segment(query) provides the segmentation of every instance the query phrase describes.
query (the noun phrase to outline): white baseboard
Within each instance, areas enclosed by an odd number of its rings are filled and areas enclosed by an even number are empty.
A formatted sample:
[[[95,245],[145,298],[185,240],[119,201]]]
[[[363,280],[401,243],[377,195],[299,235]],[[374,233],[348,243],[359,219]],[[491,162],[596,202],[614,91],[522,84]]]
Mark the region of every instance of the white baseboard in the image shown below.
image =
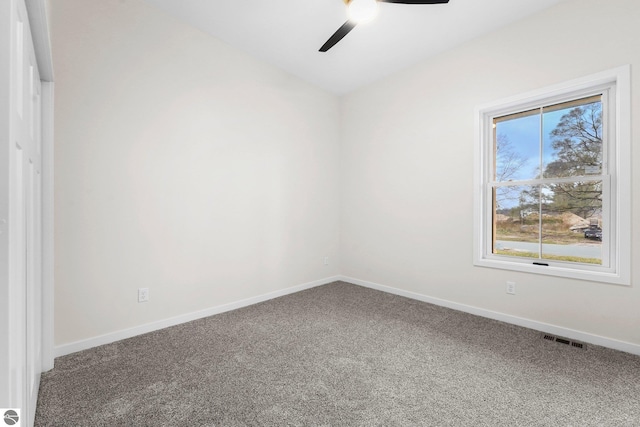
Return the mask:
[[[640,355],[640,345],[604,337],[550,324],[471,306],[428,296],[392,287],[341,275],[339,280],[353,284],[389,293],[421,301],[488,318],[547,333],[572,339],[583,342],[613,349],[637,355]]]
[[[554,325],[450,301],[371,282],[345,276],[333,276],[250,298],[178,316],[99,336],[54,347],[55,358],[154,331],[259,303],[265,301],[337,281],[341,281],[429,303],[531,329],[560,336],[633,354],[640,355],[640,345],[617,340]]]
[[[290,294],[294,293],[340,280],[340,276],[333,276],[257,296],[234,302],[154,322],[106,334],[91,338],[57,346],[54,349],[55,357],[58,357],[125,339],[184,323],[241,308]]]

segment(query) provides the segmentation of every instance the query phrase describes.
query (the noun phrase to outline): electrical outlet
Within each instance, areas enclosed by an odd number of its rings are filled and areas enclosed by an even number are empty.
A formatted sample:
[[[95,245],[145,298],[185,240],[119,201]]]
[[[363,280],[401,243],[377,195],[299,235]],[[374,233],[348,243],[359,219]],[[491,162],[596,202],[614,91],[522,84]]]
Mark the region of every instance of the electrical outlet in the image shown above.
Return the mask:
[[[506,293],[508,294],[515,295],[516,293],[516,283],[511,281],[507,281],[506,284]]]
[[[327,256],[325,256],[323,260],[323,264],[326,266],[329,265],[329,257]]]
[[[147,288],[139,288],[138,291],[138,302],[140,303],[149,301],[149,289]]]

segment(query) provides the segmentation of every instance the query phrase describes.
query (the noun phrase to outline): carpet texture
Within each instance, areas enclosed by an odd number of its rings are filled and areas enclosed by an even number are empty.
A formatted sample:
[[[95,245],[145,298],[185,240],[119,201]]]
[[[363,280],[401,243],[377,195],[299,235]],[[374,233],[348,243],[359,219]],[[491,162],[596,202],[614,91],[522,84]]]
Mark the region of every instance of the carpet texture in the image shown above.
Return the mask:
[[[56,359],[55,368],[42,376],[35,426],[506,426],[640,426],[640,357],[591,345],[580,349],[543,339],[539,332],[341,282],[337,282],[233,311],[202,319]]]

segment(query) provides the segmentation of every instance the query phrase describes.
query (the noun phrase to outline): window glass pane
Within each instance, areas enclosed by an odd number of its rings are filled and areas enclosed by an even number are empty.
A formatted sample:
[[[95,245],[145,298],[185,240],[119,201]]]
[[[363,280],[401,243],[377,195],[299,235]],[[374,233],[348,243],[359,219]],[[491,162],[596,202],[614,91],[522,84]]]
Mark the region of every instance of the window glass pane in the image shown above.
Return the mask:
[[[544,186],[542,192],[542,258],[546,259],[596,264],[602,264],[602,181],[586,181],[584,182],[561,183]]]
[[[495,165],[494,180],[500,182],[535,179],[539,175],[540,159],[540,136],[541,122],[540,109],[514,114],[494,119],[494,131]]]
[[[493,253],[503,255],[539,258],[540,231],[539,210],[539,186],[508,186],[494,188],[494,228]]]
[[[602,173],[602,108],[601,95],[550,106],[543,109],[543,174],[544,178],[592,175],[598,175]]]

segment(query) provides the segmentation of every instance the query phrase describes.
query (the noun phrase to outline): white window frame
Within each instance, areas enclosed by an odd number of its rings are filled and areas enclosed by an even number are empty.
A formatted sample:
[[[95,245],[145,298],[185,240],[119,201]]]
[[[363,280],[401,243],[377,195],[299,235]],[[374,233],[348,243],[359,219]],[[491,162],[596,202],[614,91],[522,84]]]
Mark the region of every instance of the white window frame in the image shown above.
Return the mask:
[[[631,176],[630,159],[631,137],[631,100],[630,65],[617,68],[476,107],[475,113],[474,228],[474,265],[479,266],[623,285],[630,285],[631,252]],[[609,229],[608,237],[603,235],[603,264],[598,266],[550,260],[539,261],[517,257],[494,254],[492,246],[493,216],[491,173],[493,166],[493,118],[516,112],[579,98],[601,92],[603,88],[609,88],[608,102],[603,103],[603,126],[607,136],[603,149],[603,187],[608,186],[609,191],[603,191],[603,209]]]

